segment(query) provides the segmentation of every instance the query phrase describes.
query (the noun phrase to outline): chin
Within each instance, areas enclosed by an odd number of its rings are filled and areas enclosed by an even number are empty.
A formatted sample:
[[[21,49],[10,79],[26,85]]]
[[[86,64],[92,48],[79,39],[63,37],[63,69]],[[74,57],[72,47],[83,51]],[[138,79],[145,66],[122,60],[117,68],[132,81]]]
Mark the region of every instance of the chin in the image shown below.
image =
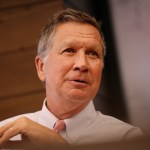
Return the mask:
[[[87,101],[86,99],[72,98],[74,99],[69,99],[69,101],[76,103],[83,103]]]
[[[90,90],[76,89],[68,89],[66,92],[66,89],[63,93],[64,97],[68,100],[72,102],[76,102],[81,103],[88,101],[90,101],[92,96],[89,94],[92,93],[88,91]]]
[[[84,94],[79,94],[75,93],[75,94],[68,95],[67,99],[72,102],[82,103],[90,100],[89,99],[88,97],[90,97]]]

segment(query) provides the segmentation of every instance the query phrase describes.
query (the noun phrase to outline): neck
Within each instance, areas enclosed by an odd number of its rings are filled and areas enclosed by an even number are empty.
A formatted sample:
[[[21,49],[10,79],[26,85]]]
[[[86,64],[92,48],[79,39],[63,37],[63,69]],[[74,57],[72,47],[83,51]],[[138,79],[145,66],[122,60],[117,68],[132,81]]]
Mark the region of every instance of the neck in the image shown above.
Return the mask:
[[[72,104],[68,105],[70,106],[66,105],[66,102],[63,106],[63,104],[59,104],[57,105],[52,103],[48,101],[47,102],[47,107],[48,109],[53,115],[59,119],[64,119],[62,120],[70,118],[77,114],[81,111],[87,106],[88,102],[87,103],[79,104],[80,103],[76,104]],[[69,107],[66,107],[67,106]]]

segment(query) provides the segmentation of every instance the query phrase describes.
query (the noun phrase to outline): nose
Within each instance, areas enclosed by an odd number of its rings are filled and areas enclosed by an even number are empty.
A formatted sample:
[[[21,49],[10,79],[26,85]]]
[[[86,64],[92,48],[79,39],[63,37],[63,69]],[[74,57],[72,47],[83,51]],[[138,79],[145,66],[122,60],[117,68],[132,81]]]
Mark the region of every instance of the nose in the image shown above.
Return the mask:
[[[73,70],[77,70],[83,72],[88,72],[88,64],[86,56],[84,53],[78,53],[75,58],[73,69]]]

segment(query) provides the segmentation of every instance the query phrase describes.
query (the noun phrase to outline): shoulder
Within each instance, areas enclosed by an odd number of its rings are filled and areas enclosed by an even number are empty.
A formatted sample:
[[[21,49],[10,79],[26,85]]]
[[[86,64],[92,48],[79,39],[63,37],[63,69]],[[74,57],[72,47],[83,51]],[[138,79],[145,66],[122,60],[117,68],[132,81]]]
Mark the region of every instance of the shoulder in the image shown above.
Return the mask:
[[[18,115],[4,120],[0,122],[0,126],[2,126],[10,122],[14,121],[19,118],[22,117],[26,117],[36,122],[38,122],[39,115],[41,111],[36,111],[38,112],[29,113]]]
[[[118,141],[130,140],[140,137],[138,138],[142,137],[143,133],[142,133],[141,129],[140,129],[122,121],[116,118],[110,116],[104,115],[99,112],[97,112],[97,114],[93,120],[85,130],[80,139],[82,141],[79,141],[84,143],[89,142],[90,143],[96,142],[100,143]],[[90,138],[90,139],[88,138],[89,136]]]
[[[95,120],[96,124],[98,124],[103,128],[106,133],[111,133],[109,134],[115,135],[121,140],[126,140],[138,137],[143,135],[143,133],[141,129],[130,124],[118,119],[114,117],[102,114],[99,112],[97,112],[97,119]]]

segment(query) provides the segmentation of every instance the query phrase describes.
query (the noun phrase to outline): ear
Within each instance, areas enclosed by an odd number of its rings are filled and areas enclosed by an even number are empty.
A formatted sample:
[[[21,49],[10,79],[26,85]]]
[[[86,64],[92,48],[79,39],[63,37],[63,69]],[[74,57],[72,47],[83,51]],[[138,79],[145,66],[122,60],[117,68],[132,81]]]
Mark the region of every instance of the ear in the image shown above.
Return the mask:
[[[35,61],[35,63],[37,71],[38,76],[41,81],[45,81],[44,67],[43,59],[39,56],[36,56]]]

